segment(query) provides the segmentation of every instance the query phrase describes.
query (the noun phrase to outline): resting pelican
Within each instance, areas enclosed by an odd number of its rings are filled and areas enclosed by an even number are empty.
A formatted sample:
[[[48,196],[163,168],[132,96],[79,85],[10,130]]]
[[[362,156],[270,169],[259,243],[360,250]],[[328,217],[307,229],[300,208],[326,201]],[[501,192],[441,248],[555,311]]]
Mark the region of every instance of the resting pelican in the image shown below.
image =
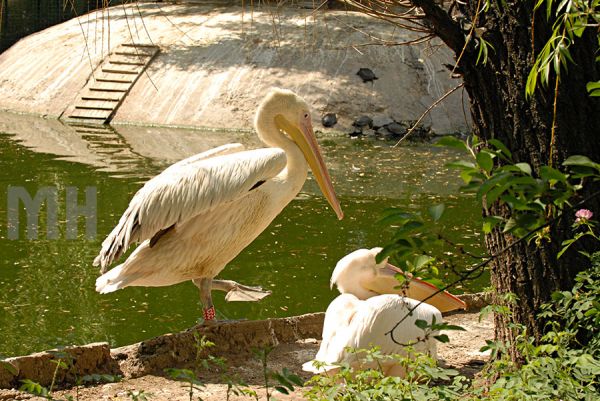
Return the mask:
[[[240,143],[225,145],[191,157],[174,164],[146,183],[135,195],[117,225],[104,241],[100,253],[94,261],[94,265],[100,265],[102,275],[96,280],[96,290],[101,293],[108,293],[129,286],[167,286],[191,279],[199,289],[205,321],[214,319],[215,311],[211,297],[212,280],[235,257],[260,234],[297,194],[305,182],[309,165],[320,188],[339,219],[344,217],[315,137],[307,103],[289,90],[273,89],[259,105],[255,120],[255,127],[260,140],[270,147],[245,151]],[[124,263],[107,272],[107,267],[124,253],[133,242],[142,242]]]
[[[431,332],[429,336],[425,336],[425,332],[414,324],[418,318],[429,323],[443,321],[440,311],[433,306],[395,294],[378,295],[362,300],[350,293],[343,293],[333,300],[326,310],[321,346],[314,360],[304,363],[302,369],[309,372],[320,373],[336,369],[343,363],[350,363],[356,367],[355,355],[348,352],[346,348],[367,349],[373,346],[379,346],[382,354],[405,354],[405,347],[410,344],[416,352],[427,353],[433,357],[437,357],[436,341],[433,337],[437,332]],[[401,377],[404,373],[394,360],[381,363],[384,375]],[[403,319],[415,307],[413,312],[394,329],[395,324]],[[323,366],[314,365],[315,360]]]
[[[408,282],[408,288],[395,288],[401,286],[395,276],[399,274],[405,274],[402,270],[388,263],[387,258],[379,264],[376,263],[376,255],[383,249],[379,247],[369,249],[359,249],[343,257],[336,265],[331,277],[330,286],[336,285],[340,293],[352,293],[359,299],[363,300],[379,294],[400,294],[412,299],[425,302],[434,306],[442,312],[466,308],[466,304],[460,299],[445,291],[436,294],[439,290],[436,286],[411,276]]]
[[[366,349],[373,345],[381,347],[382,354],[403,354],[405,345],[411,344],[417,352],[429,353],[432,357],[436,358],[436,342],[433,338],[434,332],[425,339],[423,330],[415,325],[416,320],[424,320],[431,324],[434,320],[439,323],[443,320],[439,308],[446,311],[465,307],[464,302],[446,292],[440,293],[423,303],[419,302],[438,291],[437,287],[416,278],[411,278],[407,289],[399,289],[395,275],[403,272],[385,260],[377,265],[376,256],[383,248],[360,249],[345,256],[336,265],[330,281],[331,286],[336,285],[341,294],[331,302],[326,311],[321,346],[314,360],[303,364],[303,370],[315,373],[320,373],[337,368],[339,364],[355,359],[345,349],[349,347]],[[404,375],[401,369],[392,361],[382,365],[385,375]],[[323,366],[312,365],[314,361],[320,362]]]

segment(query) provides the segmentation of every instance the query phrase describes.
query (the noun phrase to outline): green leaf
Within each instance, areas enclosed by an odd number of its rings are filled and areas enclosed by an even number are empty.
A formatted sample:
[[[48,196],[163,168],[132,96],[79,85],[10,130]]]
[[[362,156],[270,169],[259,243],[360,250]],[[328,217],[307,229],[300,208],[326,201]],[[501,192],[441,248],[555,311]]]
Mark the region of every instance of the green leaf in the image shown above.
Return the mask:
[[[460,176],[463,180],[465,184],[471,184],[473,178],[478,178],[483,179],[479,177],[481,174],[478,169],[472,168],[470,169],[465,169],[460,172]],[[477,184],[474,181],[473,184]]]
[[[509,232],[517,226],[517,224],[516,220],[512,217],[510,217],[506,222],[502,232],[505,233]]]
[[[428,210],[431,217],[432,217],[433,221],[438,221],[441,217],[442,216],[445,209],[445,205],[443,204],[437,204],[439,205],[430,206]]]
[[[419,328],[423,330],[425,330],[430,326],[428,322],[424,320],[420,319],[417,319],[414,324]]]
[[[597,169],[599,165],[588,158],[588,157],[580,155],[575,155],[568,157],[562,164],[565,166],[582,166],[595,168]]]
[[[289,395],[289,390],[282,386],[275,386],[275,390],[283,394]]]
[[[465,143],[462,141],[453,136],[444,136],[436,142],[436,146],[443,146],[450,147],[467,151],[468,149]]]
[[[442,334],[434,336],[435,339],[443,343],[448,343],[450,341],[449,337],[445,334]]]
[[[397,242],[390,244],[387,245],[383,247],[382,251],[379,252],[376,257],[376,263],[380,263],[388,257],[396,253],[400,250],[406,248],[405,244],[408,243],[408,246],[410,246],[410,242],[409,244],[408,241],[404,240],[406,242],[401,244]]]
[[[504,221],[504,219],[498,216],[488,216],[483,218],[483,228],[484,234],[488,234],[492,231],[494,227],[503,221]]]
[[[466,169],[473,169],[475,168],[475,164],[471,162],[464,160],[457,160],[459,161],[452,162],[445,164],[445,167],[449,168]]]
[[[398,213],[396,214],[391,214],[382,218],[377,221],[377,224],[386,225],[386,226],[399,224],[403,224],[409,219],[413,216],[407,213]]]
[[[506,189],[506,185],[501,185],[503,186],[498,186],[492,189],[486,193],[486,206],[489,207],[498,199],[500,195],[504,193]]]
[[[540,169],[540,175],[542,179],[551,183],[552,185],[557,182],[566,182],[567,176],[559,171],[549,166],[542,166]]]
[[[425,265],[435,260],[434,258],[427,255],[418,255],[414,260],[413,264],[415,269],[419,269]]]
[[[600,96],[600,81],[595,81],[597,82],[591,82],[587,83],[586,88],[590,96]]]
[[[518,170],[520,170],[528,175],[530,175],[532,174],[532,170],[530,165],[527,163],[517,163],[514,165],[520,169]]]
[[[476,154],[476,160],[479,167],[483,170],[489,173],[492,170],[493,166],[493,160],[492,155],[488,152],[483,150]]]
[[[46,397],[49,395],[48,390],[47,388],[42,386],[38,383],[28,379],[23,379],[25,380],[21,380],[22,384],[20,388],[18,388],[22,391],[30,393],[31,394]]]
[[[512,154],[506,146],[500,141],[492,138],[487,141],[502,153],[508,158],[512,158]]]

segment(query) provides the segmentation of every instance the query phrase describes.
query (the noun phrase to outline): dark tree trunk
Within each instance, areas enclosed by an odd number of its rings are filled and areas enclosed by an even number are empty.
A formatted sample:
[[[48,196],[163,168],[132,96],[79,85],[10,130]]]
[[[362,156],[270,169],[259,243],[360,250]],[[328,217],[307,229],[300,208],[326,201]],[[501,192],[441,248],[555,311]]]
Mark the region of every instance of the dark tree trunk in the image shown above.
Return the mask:
[[[563,70],[558,90],[554,145],[551,138],[556,77],[551,75],[549,88],[543,88],[539,85],[533,97],[526,100],[525,89],[528,75],[535,58],[551,34],[552,21],[546,21],[544,6],[533,15],[534,2],[518,0],[491,3],[491,8],[479,17],[478,27],[486,28],[483,38],[492,45],[485,65],[476,63],[478,50],[473,40],[466,44],[457,33],[461,29],[433,1],[413,0],[415,4],[421,6],[436,33],[458,55],[466,48],[458,66],[463,74],[465,87],[469,95],[475,135],[485,139],[496,138],[507,144],[517,162],[529,162],[536,171],[541,165],[550,164],[556,167],[569,155],[582,154],[596,160],[600,159],[600,99],[590,97],[586,92],[586,82],[600,80],[600,71],[595,59],[598,51],[597,32],[591,28],[583,38],[577,39],[571,50],[574,62],[569,65],[568,72]],[[495,318],[497,339],[506,341],[514,338],[509,325],[510,321],[524,325],[530,334],[539,339],[545,323],[536,317],[541,304],[548,301],[553,290],[571,288],[576,273],[586,267],[575,251],[570,251],[557,262],[556,256],[561,242],[571,236],[572,216],[565,216],[552,231],[553,243],[544,243],[540,246],[523,244],[515,247],[492,263],[491,278],[498,295],[498,303],[503,304],[501,294],[515,293],[519,301],[509,307],[513,317],[499,316]],[[485,237],[489,254],[495,254],[516,239],[497,230]],[[463,11],[468,20],[473,20],[477,1],[470,1]],[[595,198],[585,207],[600,213],[600,202]],[[506,212],[496,206],[483,214],[501,214]],[[517,358],[517,350],[511,349],[511,357]]]

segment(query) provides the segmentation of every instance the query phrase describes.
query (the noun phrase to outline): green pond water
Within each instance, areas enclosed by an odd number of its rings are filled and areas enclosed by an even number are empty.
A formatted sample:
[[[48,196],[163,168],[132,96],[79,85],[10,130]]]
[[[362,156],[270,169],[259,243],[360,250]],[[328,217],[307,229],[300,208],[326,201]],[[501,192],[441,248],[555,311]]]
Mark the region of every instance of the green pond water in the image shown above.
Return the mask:
[[[178,331],[194,325],[201,314],[197,288],[190,282],[162,288],[129,288],[106,295],[96,294],[94,284],[98,271],[91,264],[104,238],[116,223],[141,183],[172,162],[178,151],[184,155],[195,153],[192,144],[200,137],[214,146],[231,141],[231,137],[256,145],[251,134],[217,133],[170,129],[171,138],[187,138],[188,142],[164,141],[159,129],[117,128],[114,143],[99,143],[81,134],[64,138],[66,127],[47,135],[53,128],[40,128],[35,122],[0,130],[0,354],[6,356],[23,354],[64,345],[103,341],[119,346],[169,332]],[[391,229],[375,224],[385,208],[396,207],[425,212],[429,206],[443,202],[448,208],[440,224],[448,237],[476,252],[481,250],[480,212],[473,197],[458,193],[460,183],[455,173],[444,168],[444,164],[461,156],[454,151],[426,145],[392,148],[390,143],[374,140],[355,140],[334,137],[320,140],[346,218],[339,222],[310,177],[298,196],[271,225],[222,272],[220,277],[272,290],[272,295],[257,303],[225,303],[223,294],[213,293],[219,319],[257,319],[288,316],[324,310],[337,293],[329,289],[329,276],[338,259],[355,249],[381,245],[391,238]],[[40,237],[29,240],[23,227],[17,240],[8,239],[7,207],[9,186],[24,187],[32,196],[42,187],[55,187],[59,195],[59,237],[46,239],[44,225],[45,208],[40,213]],[[86,239],[83,218],[77,239],[67,239],[65,232],[65,187],[77,187],[81,193],[88,187],[97,187],[97,237]],[[485,276],[459,291],[475,291],[488,284]],[[441,248],[435,251],[441,256],[455,251]],[[128,157],[113,156],[124,149],[128,152]],[[45,145],[47,138],[54,138],[55,144]],[[160,158],[162,153],[171,154],[170,158]],[[21,227],[25,225],[25,216],[21,215]],[[441,272],[450,279],[454,273]],[[53,151],[53,146],[67,151]]]

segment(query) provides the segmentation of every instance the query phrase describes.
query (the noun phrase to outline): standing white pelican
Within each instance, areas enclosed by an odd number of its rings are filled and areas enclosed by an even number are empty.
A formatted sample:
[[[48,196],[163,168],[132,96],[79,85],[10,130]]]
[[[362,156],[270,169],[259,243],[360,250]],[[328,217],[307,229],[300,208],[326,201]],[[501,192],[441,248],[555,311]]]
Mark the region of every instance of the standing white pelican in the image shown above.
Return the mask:
[[[245,151],[241,144],[229,144],[191,157],[174,164],[146,183],[135,195],[117,225],[102,244],[102,248],[93,265],[101,265],[102,276],[96,280],[96,290],[101,293],[108,293],[129,286],[167,286],[191,279],[199,289],[205,320],[214,320],[215,312],[211,297],[212,280],[217,274],[264,230],[301,189],[306,179],[309,165],[321,190],[340,220],[343,215],[313,131],[309,108],[305,101],[289,90],[273,89],[259,105],[255,120],[255,127],[260,140],[270,147]],[[124,263],[107,272],[107,267],[125,252],[131,244],[142,242]]]
[[[436,286],[411,276],[407,287],[397,288],[401,285],[395,277],[398,274],[407,274],[400,269],[388,263],[387,258],[377,265],[376,255],[383,249],[379,247],[369,249],[358,249],[339,260],[332,274],[330,282],[331,286],[336,285],[340,293],[352,293],[359,299],[364,300],[380,294],[399,294],[415,300],[422,301],[434,306],[442,312],[466,308],[466,303],[444,290],[436,294],[439,290]]]

